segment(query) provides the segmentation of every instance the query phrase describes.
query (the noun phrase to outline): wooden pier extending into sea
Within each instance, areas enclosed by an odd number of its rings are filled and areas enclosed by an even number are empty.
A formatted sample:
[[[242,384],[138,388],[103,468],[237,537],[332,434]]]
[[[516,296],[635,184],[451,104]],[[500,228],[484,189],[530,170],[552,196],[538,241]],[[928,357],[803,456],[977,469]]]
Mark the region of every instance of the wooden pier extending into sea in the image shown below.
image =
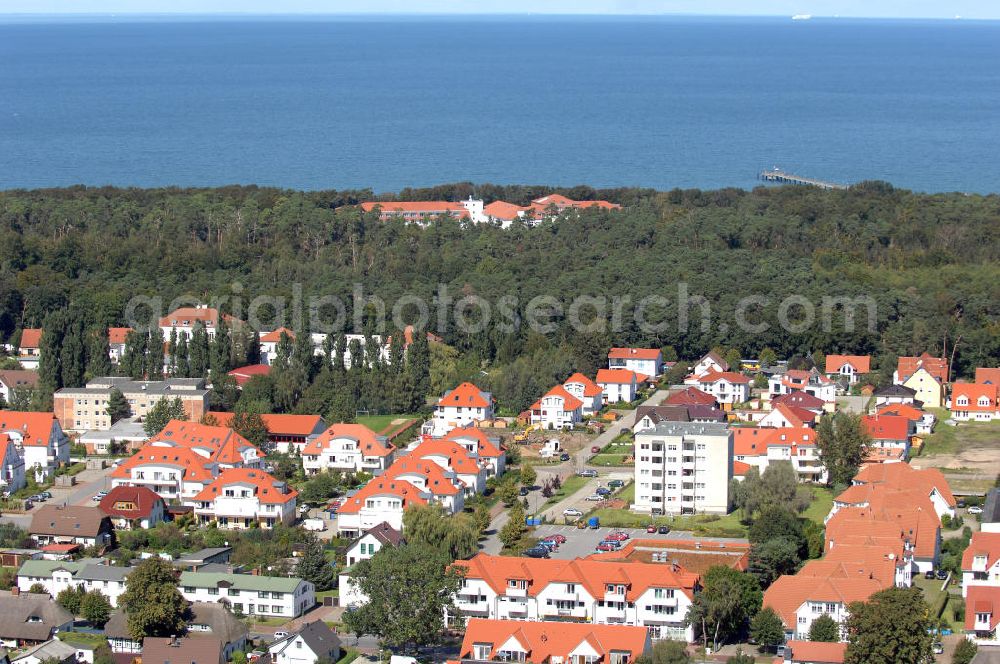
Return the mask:
[[[813,186],[823,189],[835,189],[839,190],[848,189],[847,185],[806,177],[795,175],[776,168],[772,170],[764,170],[759,173],[758,179],[768,182]]]

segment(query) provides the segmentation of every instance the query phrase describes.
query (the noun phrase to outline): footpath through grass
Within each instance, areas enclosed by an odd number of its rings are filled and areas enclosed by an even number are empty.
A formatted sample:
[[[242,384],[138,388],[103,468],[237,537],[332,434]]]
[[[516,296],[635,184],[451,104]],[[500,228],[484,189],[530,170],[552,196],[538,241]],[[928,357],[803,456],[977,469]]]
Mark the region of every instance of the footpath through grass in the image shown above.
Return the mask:
[[[562,482],[560,488],[554,492],[552,496],[537,510],[539,513],[551,507],[567,497],[572,495],[584,487],[591,478],[582,477],[574,474],[570,476]]]

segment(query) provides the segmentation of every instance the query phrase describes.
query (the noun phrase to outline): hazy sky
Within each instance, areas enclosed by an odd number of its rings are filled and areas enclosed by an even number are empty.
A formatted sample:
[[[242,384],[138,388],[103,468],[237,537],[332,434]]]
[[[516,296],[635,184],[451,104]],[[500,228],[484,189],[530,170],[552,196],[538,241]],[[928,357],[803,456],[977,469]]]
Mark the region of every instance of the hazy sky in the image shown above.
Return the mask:
[[[0,13],[212,13],[225,12],[258,13],[523,13],[604,14],[677,13],[748,15],[788,15],[804,13],[820,16],[834,16],[924,18],[950,18],[954,17],[1000,19],[1000,3],[996,0],[282,0],[278,2],[271,0],[0,0]]]

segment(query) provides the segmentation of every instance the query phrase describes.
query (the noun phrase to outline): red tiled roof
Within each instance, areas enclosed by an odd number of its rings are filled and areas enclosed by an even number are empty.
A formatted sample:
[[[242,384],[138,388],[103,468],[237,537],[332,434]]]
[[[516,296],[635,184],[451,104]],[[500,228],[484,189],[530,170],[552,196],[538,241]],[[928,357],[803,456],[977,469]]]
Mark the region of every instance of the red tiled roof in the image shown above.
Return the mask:
[[[228,374],[233,377],[238,385],[242,386],[254,376],[264,376],[269,375],[271,369],[270,365],[258,364],[240,367],[229,371]]]
[[[849,365],[854,369],[855,373],[862,374],[866,374],[870,372],[871,368],[871,360],[870,356],[844,355],[838,355],[835,354],[826,356],[826,374],[838,373],[845,364]]]
[[[149,439],[147,444],[151,445],[156,444],[172,446],[180,446],[196,450],[200,449],[208,452],[210,460],[225,464],[233,464],[242,462],[242,450],[255,449],[259,458],[263,456],[260,451],[240,434],[230,428],[172,419],[160,432]]]
[[[278,329],[268,332],[260,337],[260,342],[269,343],[276,343],[280,341],[283,332],[290,340],[295,340],[295,333],[291,330],[284,327],[277,328]]]
[[[1000,386],[1000,368],[989,368],[977,367],[975,373],[975,383],[981,384],[988,383],[995,385]]]
[[[1,410],[0,415],[0,432],[14,432],[23,437],[23,445],[33,447],[44,447],[48,445],[53,428],[59,425],[53,413],[47,412],[34,412]]]
[[[133,331],[131,327],[108,327],[108,338],[109,344],[116,344],[118,345],[126,343],[126,340],[129,333]]]
[[[339,514],[357,514],[364,506],[367,498],[379,495],[392,495],[401,498],[403,510],[412,505],[426,504],[427,500],[421,495],[421,490],[406,480],[392,479],[384,475],[373,479],[352,496],[348,497],[338,510]]]
[[[767,449],[767,441],[774,429],[741,426],[732,428],[733,438],[733,451],[734,457],[745,456],[761,456],[766,455]]]
[[[159,327],[167,327],[184,326],[189,325],[193,326],[196,321],[200,321],[207,326],[213,326],[218,323],[219,313],[217,309],[208,307],[181,307],[168,314],[168,315],[159,319]],[[227,323],[235,320],[232,316],[225,314],[222,316]]]
[[[921,420],[925,413],[921,410],[909,404],[887,404],[877,411],[878,417],[889,416],[902,417],[910,421],[917,421]]]
[[[750,379],[746,376],[740,373],[727,371],[723,372],[710,371],[698,378],[698,382],[702,384],[713,383],[724,380],[734,384],[746,384],[750,383]]]
[[[578,371],[564,381],[563,386],[573,383],[580,383],[583,387],[583,395],[592,397],[599,395],[603,392],[599,385],[588,377]]]
[[[796,610],[806,601],[839,602],[846,605],[856,601],[865,601],[873,594],[891,586],[891,579],[888,586],[884,582],[864,576],[845,578],[839,576],[829,577],[796,574],[781,576],[764,592],[763,606],[770,606],[781,618],[786,628],[795,629],[797,622]]]
[[[492,405],[487,397],[486,393],[470,382],[464,382],[447,393],[438,401],[438,405],[444,407],[465,407],[488,408]]]
[[[956,383],[952,385],[951,408],[952,412],[956,410],[975,412],[989,412],[998,410],[998,384],[984,384]],[[959,405],[959,400],[962,396],[968,399],[968,405]],[[985,398],[988,403],[984,405],[979,404],[980,398]]]
[[[918,357],[908,356],[899,357],[897,364],[898,382],[903,383],[910,377],[920,368],[922,368],[939,381],[943,383],[948,382],[948,363],[946,359],[934,357],[925,352]]]
[[[319,455],[331,440],[342,438],[350,439],[357,442],[359,451],[365,456],[386,457],[396,449],[393,444],[383,440],[367,427],[361,424],[337,423],[330,426],[321,434],[303,448],[303,455]]]
[[[735,460],[733,462],[733,472],[734,476],[745,476],[748,471],[750,470],[751,466],[747,463]]]
[[[962,567],[963,571],[971,571],[974,558],[978,556],[986,556],[985,570],[989,570],[1000,558],[1000,533],[976,531],[972,536],[970,543],[963,554],[962,563]]]
[[[19,346],[21,348],[40,348],[40,341],[43,331],[41,328],[26,328],[22,330]]]
[[[965,618],[965,629],[972,632],[975,628],[976,614],[984,613],[990,614],[989,623],[991,631],[1000,625],[1000,587],[994,586],[971,585],[967,590]]]
[[[503,201],[494,201],[484,207],[484,213],[491,218],[507,220],[512,221],[520,217],[523,213],[527,212],[529,208],[520,206]]]
[[[365,212],[370,212],[379,207],[383,213],[416,213],[422,215],[433,215],[450,213],[460,217],[467,217],[469,213],[463,204],[444,201],[410,201],[388,202],[369,201],[361,204],[361,209]]]
[[[416,476],[424,478],[424,487],[426,492],[436,496],[453,496],[459,494],[465,485],[453,475],[449,477],[445,470],[435,462],[413,457],[413,454],[395,461],[380,478],[395,480],[405,476]],[[421,485],[412,482],[416,487]]]
[[[880,440],[904,441],[909,437],[910,425],[910,420],[904,417],[885,415],[879,415],[873,416],[867,415],[862,418],[867,430],[874,440]]]
[[[141,486],[119,486],[112,488],[99,504],[100,509],[108,516],[135,519],[149,517],[157,502],[163,503],[162,499],[149,488]],[[132,509],[116,507],[121,503],[125,503],[133,505]]]
[[[693,386],[689,386],[681,390],[670,395],[664,400],[664,404],[671,405],[714,405],[716,401],[715,397]]]
[[[119,466],[112,471],[111,477],[122,479],[131,479],[131,469],[147,465],[168,466],[180,468],[183,474],[182,480],[204,483],[211,481],[213,477],[213,471],[208,467],[212,463],[203,456],[186,447],[178,447],[156,446],[147,443],[131,457],[122,462]]]
[[[483,431],[473,426],[454,428],[443,439],[456,441],[462,439],[468,439],[475,440],[480,458],[494,458],[502,455],[504,452],[491,442]]]
[[[913,468],[909,463],[868,466],[863,466],[854,478],[854,483],[882,485],[888,488],[900,490],[910,490],[919,488],[929,495],[931,489],[935,489],[951,507],[956,507],[956,501],[948,483],[941,471],[935,468],[919,469]]]
[[[531,410],[538,410],[542,408],[542,401],[547,397],[558,397],[563,399],[563,411],[567,412],[576,410],[582,407],[582,402],[571,394],[561,385],[556,385],[531,406]]]
[[[608,354],[608,359],[629,359],[652,360],[658,360],[661,356],[661,351],[658,349],[634,348],[612,348]]]
[[[245,484],[254,487],[254,495],[261,504],[283,504],[294,500],[299,493],[260,469],[233,468],[225,470],[211,483],[190,500],[202,502],[212,502],[216,498],[223,494],[226,487],[237,484]]]
[[[797,389],[789,393],[773,397],[771,400],[772,407],[776,407],[779,403],[788,406],[813,411],[823,410],[824,406],[823,400],[806,392]]]
[[[811,664],[842,664],[845,660],[847,643],[835,643],[789,640],[785,647],[791,651],[791,660],[792,664],[806,663]]]
[[[598,369],[596,376],[596,383],[601,384],[632,384],[633,382],[637,384],[640,382],[640,374],[626,369]]]
[[[307,436],[315,431],[322,422],[322,417],[318,415],[272,414],[262,414],[261,417],[270,434],[277,435],[285,434],[286,435]],[[214,411],[210,413],[222,427],[229,427],[235,414],[231,412],[218,412]]]
[[[492,661],[497,655],[500,648],[512,639],[516,640],[526,654],[526,661],[533,662],[570,661],[570,656],[582,643],[586,643],[597,652],[601,662],[609,661],[611,651],[628,653],[628,661],[633,662],[645,653],[649,637],[646,627],[573,623],[533,622],[471,618],[466,625],[460,656],[464,660],[470,660],[476,655],[474,646],[478,644],[490,644],[491,650],[488,659]]]

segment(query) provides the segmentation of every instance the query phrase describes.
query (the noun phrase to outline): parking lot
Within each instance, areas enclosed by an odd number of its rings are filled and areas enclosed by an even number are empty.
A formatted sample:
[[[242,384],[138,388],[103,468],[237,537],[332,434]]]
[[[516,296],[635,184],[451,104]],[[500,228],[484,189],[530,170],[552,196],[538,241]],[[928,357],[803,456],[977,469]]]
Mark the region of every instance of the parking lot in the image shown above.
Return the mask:
[[[566,537],[567,541],[551,552],[550,557],[560,559],[571,559],[586,556],[596,552],[596,545],[611,533],[620,530],[629,534],[630,538],[665,539],[687,539],[691,537],[691,533],[681,532],[672,532],[668,534],[649,534],[643,529],[619,529],[603,527],[596,529],[579,529],[573,525],[544,525],[536,528],[534,535],[540,539],[552,534],[560,534]]]

